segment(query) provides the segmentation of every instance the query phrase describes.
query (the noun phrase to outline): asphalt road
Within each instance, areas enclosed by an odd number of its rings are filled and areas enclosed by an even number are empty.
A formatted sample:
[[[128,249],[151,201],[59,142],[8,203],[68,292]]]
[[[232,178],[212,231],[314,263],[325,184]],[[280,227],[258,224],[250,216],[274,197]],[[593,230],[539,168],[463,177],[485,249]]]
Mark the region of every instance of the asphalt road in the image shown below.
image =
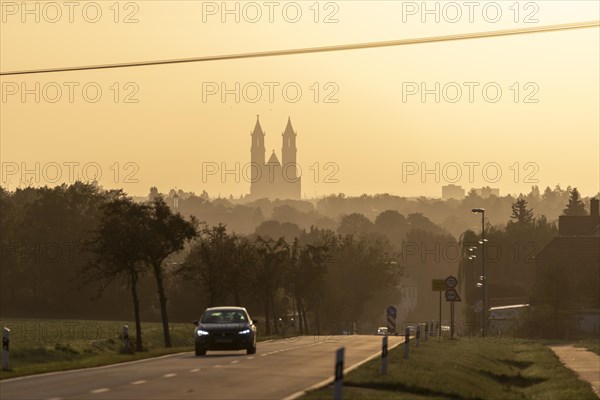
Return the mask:
[[[197,357],[192,353],[183,353],[118,365],[32,376],[0,381],[0,396],[1,400],[18,399],[167,399],[283,399],[331,377],[334,371],[335,351],[340,347],[345,347],[345,365],[346,369],[381,351],[381,337],[357,335],[351,336],[305,337],[258,343],[256,355],[249,356],[243,352],[210,352],[204,357]],[[402,337],[389,337],[389,347],[402,341]]]

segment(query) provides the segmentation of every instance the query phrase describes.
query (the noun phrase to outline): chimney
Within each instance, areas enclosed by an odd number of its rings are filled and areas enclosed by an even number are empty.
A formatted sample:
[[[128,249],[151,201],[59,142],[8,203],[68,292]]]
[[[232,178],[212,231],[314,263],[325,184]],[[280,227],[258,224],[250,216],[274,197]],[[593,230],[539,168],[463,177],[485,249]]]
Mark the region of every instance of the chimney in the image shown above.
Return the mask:
[[[599,207],[600,200],[596,198],[592,198],[590,201],[590,215],[595,216],[600,216]]]

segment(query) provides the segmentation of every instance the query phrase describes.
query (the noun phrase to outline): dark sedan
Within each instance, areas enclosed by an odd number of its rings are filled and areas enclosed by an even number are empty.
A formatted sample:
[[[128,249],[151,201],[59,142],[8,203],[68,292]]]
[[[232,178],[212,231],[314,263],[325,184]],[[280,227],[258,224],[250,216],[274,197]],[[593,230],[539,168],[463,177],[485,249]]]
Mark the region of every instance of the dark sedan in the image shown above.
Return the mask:
[[[200,356],[205,355],[208,350],[246,350],[248,355],[256,353],[256,325],[250,318],[246,309],[242,307],[213,307],[205,310],[200,320],[193,322],[197,325],[194,332],[195,340],[195,355]]]

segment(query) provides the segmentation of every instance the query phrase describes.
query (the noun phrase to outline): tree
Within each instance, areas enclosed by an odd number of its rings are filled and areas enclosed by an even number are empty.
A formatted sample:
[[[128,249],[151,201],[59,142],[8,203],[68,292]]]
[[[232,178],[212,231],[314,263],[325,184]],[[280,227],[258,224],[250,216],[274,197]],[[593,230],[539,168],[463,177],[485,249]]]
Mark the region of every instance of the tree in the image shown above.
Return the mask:
[[[130,288],[132,297],[136,330],[136,351],[142,351],[142,333],[139,300],[137,286],[144,269],[143,261],[145,256],[141,250],[144,239],[138,227],[144,223],[147,211],[146,206],[135,203],[131,198],[123,196],[108,203],[102,207],[103,212],[100,224],[93,239],[87,245],[87,249],[92,252],[95,256],[84,271],[85,282],[98,281],[102,282],[99,295],[104,291],[108,285],[117,279],[121,278],[126,286]]]
[[[144,251],[146,264],[151,267],[156,280],[161,311],[165,347],[171,347],[167,307],[167,300],[164,287],[165,273],[162,263],[172,254],[182,250],[185,243],[198,235],[196,218],[192,217],[191,221],[187,221],[178,213],[174,214],[162,197],[157,197],[145,207],[148,211],[145,221],[137,228],[142,230],[145,238]]]
[[[209,306],[214,306],[227,301],[226,296],[232,292],[235,305],[242,305],[240,293],[243,287],[244,277],[243,263],[252,257],[251,252],[245,240],[227,233],[225,225],[221,224],[217,226],[203,228],[200,234],[200,240],[192,248],[184,263],[176,273],[186,279],[191,279],[199,283],[206,293]]]
[[[374,226],[372,222],[364,215],[360,213],[353,213],[343,217],[338,228],[338,233],[342,235],[367,233],[372,231]]]
[[[275,293],[280,286],[282,275],[283,277],[283,268],[286,264],[289,257],[289,247],[282,236],[276,241],[269,238],[263,238],[259,236],[256,240],[257,257],[256,262],[253,266],[254,284],[257,290],[259,297],[263,304],[266,322],[266,336],[271,334],[270,318],[272,314],[274,323],[276,320],[276,312],[274,302]]]
[[[577,189],[578,188],[573,188],[569,194],[569,199],[568,203],[563,211],[563,215],[568,216],[582,216],[587,215],[583,201],[582,202],[580,194]]]
[[[512,208],[511,222],[521,225],[526,225],[530,224],[534,221],[533,210],[527,208],[527,202],[523,197],[512,204],[511,208]]]

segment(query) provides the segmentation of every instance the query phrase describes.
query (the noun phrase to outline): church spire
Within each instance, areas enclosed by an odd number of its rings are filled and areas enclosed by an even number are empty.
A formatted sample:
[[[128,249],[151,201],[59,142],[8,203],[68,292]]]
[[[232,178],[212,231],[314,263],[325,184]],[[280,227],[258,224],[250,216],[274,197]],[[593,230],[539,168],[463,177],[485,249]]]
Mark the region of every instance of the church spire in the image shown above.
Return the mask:
[[[259,115],[257,115],[257,118],[254,130],[252,133],[252,135],[263,135],[266,133],[264,133],[260,124],[259,117]]]
[[[265,134],[262,129],[259,119],[259,115],[257,115],[256,123],[253,131],[251,134],[251,162],[255,163],[259,165],[263,165],[265,161],[265,154],[266,150],[264,144],[264,140]]]

